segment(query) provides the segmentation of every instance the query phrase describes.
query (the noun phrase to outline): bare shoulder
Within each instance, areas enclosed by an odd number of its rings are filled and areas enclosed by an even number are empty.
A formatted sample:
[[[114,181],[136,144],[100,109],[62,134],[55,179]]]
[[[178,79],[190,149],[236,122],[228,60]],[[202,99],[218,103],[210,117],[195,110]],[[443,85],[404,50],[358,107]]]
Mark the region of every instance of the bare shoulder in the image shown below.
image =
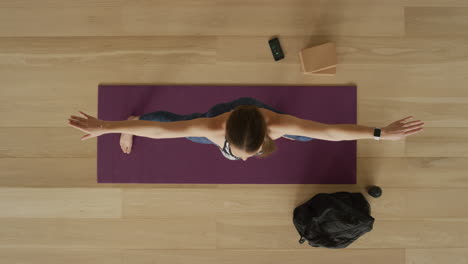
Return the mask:
[[[327,140],[332,140],[329,133],[331,128],[333,125],[317,122],[312,120],[304,119],[292,115],[284,114],[278,114],[270,126],[271,126],[272,134],[278,135],[281,137],[286,134],[290,135],[294,135],[310,137]]]
[[[213,136],[217,136],[223,133],[224,132],[223,125],[223,120],[224,120],[222,116],[215,116],[217,117],[207,118],[198,118],[193,120],[200,131],[200,134],[208,137]]]
[[[200,121],[203,122],[203,135],[218,146],[219,147],[223,145],[224,144],[225,136],[225,123],[229,114],[229,112],[216,116],[217,117],[206,118],[202,118],[205,119]]]
[[[291,130],[294,121],[294,117],[286,114],[282,114],[271,111],[267,109],[260,109],[261,112],[265,118],[268,127],[268,131],[269,135],[273,140],[277,139],[281,137],[289,131]]]

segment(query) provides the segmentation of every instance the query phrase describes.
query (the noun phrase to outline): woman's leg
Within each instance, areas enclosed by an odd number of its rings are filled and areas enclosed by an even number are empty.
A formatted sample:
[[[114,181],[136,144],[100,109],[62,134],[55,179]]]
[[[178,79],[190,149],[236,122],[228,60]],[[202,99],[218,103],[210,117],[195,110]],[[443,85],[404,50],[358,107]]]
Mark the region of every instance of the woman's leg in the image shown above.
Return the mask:
[[[129,154],[131,151],[133,140],[133,135],[131,134],[121,134],[120,140],[120,144],[121,148],[124,153]],[[139,118],[139,116],[131,116],[126,120],[138,120]]]
[[[154,112],[141,115],[139,118],[141,120],[155,121],[162,122],[172,122],[176,121],[189,120],[193,119],[197,117],[197,114],[199,118],[200,117],[204,114],[197,113],[189,115],[181,115],[166,111],[158,111]]]

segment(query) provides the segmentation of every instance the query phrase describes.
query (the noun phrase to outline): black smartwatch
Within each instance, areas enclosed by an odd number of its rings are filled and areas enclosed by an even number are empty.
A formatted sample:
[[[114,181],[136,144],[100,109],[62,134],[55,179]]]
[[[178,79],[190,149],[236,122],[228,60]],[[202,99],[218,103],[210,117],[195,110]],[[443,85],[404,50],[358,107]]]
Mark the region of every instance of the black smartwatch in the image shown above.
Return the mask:
[[[381,138],[381,129],[379,128],[374,128],[374,139],[376,140],[380,140]]]

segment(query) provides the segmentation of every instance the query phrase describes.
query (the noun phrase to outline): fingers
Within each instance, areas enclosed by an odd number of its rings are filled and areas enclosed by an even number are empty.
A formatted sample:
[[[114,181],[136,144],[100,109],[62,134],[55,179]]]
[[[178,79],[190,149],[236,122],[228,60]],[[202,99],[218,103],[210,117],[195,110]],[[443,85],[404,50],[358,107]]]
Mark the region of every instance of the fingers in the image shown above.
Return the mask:
[[[70,124],[84,132],[88,132],[83,129],[87,128],[87,120],[83,118],[75,116],[70,116],[72,117],[68,119]]]
[[[400,123],[408,120],[412,118],[413,118],[413,116],[409,116],[407,117],[406,117],[400,120],[399,120],[395,122],[400,122]]]
[[[422,127],[420,128],[411,130],[404,133],[406,135],[404,136],[409,136],[420,132],[424,130],[424,128]]]
[[[414,121],[412,121],[404,124],[402,127],[406,127],[412,125],[422,123],[420,124],[424,124],[422,121],[418,120]]]
[[[82,141],[92,138],[96,137],[95,136],[88,134],[87,134],[81,137],[81,139]]]
[[[407,132],[405,131],[409,131],[419,128],[421,128],[424,123],[420,123],[422,124],[419,124],[411,126],[405,127],[404,131]]]
[[[81,111],[78,112],[80,113],[84,116],[88,118],[93,118],[93,117]]]
[[[67,123],[70,125],[81,130],[83,129],[82,124],[81,126],[80,122],[76,121],[77,120],[68,119],[69,122]]]
[[[73,116],[72,114],[71,118],[68,119],[68,125],[77,129],[87,134],[81,137],[81,141],[86,140],[97,136],[89,134],[88,135],[89,131],[87,129],[86,131],[88,119],[82,118],[83,117]],[[86,116],[89,116],[81,112],[80,113]]]
[[[71,118],[73,120],[79,121],[81,123],[85,124],[87,121],[87,119],[81,117],[75,116],[72,115]]]
[[[71,126],[83,132],[88,133],[88,131],[84,130],[81,124],[80,125],[77,121],[71,120],[69,118],[69,126]]]

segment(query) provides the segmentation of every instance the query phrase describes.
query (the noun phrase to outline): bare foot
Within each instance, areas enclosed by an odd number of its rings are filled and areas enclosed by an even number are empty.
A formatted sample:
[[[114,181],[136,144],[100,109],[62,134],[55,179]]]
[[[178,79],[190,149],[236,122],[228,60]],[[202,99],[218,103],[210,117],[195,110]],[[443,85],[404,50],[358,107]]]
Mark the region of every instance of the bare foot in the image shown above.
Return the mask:
[[[120,141],[120,145],[123,152],[127,154],[130,154],[132,146],[133,140],[133,135],[131,134],[121,134]],[[139,118],[139,116],[131,116],[127,119],[130,120],[138,120]]]

